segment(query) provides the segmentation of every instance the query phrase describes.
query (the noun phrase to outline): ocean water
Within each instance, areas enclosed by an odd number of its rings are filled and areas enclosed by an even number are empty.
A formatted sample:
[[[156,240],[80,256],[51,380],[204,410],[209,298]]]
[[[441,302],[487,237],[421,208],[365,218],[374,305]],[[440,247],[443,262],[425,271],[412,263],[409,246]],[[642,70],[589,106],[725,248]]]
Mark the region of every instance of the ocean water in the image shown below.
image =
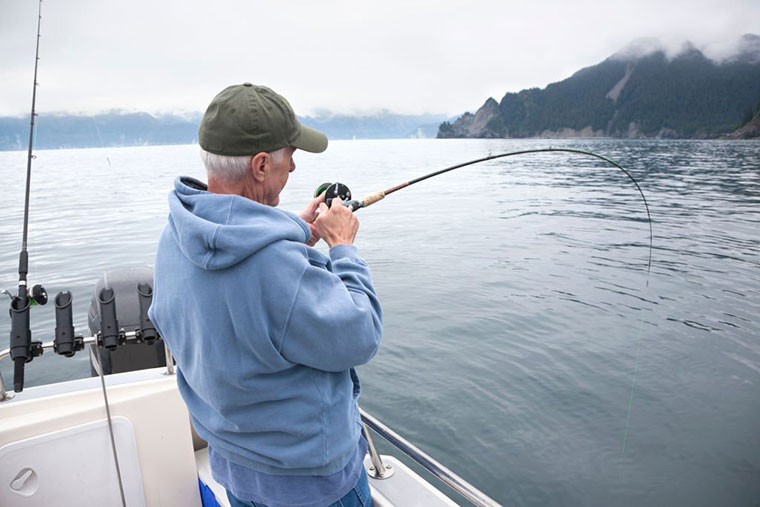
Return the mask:
[[[648,278],[649,232],[645,208],[635,187],[621,171],[596,159],[561,153],[539,154],[496,160],[461,169],[403,190],[358,213],[361,224],[357,245],[371,267],[384,310],[384,340],[376,358],[358,369],[364,385],[361,406],[502,504],[523,506],[656,505],[760,505],[760,143],[703,141],[385,140],[333,142],[323,155],[296,153],[297,168],[282,195],[281,207],[298,211],[320,182],[346,182],[359,197],[446,166],[498,152],[551,146],[589,149],[618,161],[638,179],[651,208],[654,245],[651,272]],[[95,282],[104,269],[153,264],[156,242],[168,214],[166,196],[176,175],[204,176],[195,146],[168,146],[38,151],[33,170],[29,246],[31,283],[43,283],[52,297],[58,290],[72,290],[77,330],[88,335],[86,316]],[[15,290],[22,226],[25,152],[0,152],[3,198],[0,213],[0,288]],[[87,376],[90,368],[85,353],[69,360],[48,352],[27,366],[27,386]],[[53,304],[32,309],[34,339],[52,340],[54,325]],[[8,314],[0,311],[0,328],[5,344],[10,328]],[[7,359],[0,366],[6,385],[11,383],[12,366]]]

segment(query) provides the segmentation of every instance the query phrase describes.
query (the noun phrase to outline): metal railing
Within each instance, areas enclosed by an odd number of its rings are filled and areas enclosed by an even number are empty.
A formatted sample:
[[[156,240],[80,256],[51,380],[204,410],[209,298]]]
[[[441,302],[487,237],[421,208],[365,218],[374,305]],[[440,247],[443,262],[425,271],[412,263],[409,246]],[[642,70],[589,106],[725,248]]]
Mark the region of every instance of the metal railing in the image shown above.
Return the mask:
[[[474,505],[481,507],[497,507],[501,505],[471,484],[437,461],[364,410],[360,408],[360,413],[364,428],[364,434],[368,441],[370,457],[372,465],[375,470],[374,475],[376,479],[387,479],[393,475],[392,467],[384,464],[374,444],[367,428],[371,429],[387,441]],[[6,391],[1,372],[0,374],[0,402],[12,399],[14,395]],[[167,369],[166,374],[173,374],[175,370],[173,359],[168,348],[164,345],[167,362]],[[94,336],[83,338],[83,345],[92,345],[97,343],[98,338]],[[54,349],[54,341],[42,343],[41,349]],[[10,355],[10,348],[0,351],[0,361]],[[126,340],[135,340],[138,334],[134,332],[129,332],[125,334]]]
[[[0,402],[9,400],[13,398],[14,394],[6,390],[1,371],[0,374]],[[167,370],[165,373],[170,375],[175,373],[175,367],[174,362],[168,347],[164,344],[167,366]],[[92,345],[97,343],[98,337],[96,336],[84,337],[81,344],[86,345]],[[125,341],[136,341],[138,338],[138,333],[134,331],[124,333]],[[41,343],[41,350],[53,349],[55,345],[53,341]],[[10,347],[0,351],[0,362],[6,357],[10,356]]]
[[[501,505],[453,472],[371,415],[360,408],[362,422],[395,447],[424,468],[463,497],[478,507],[496,507]],[[379,456],[373,445],[370,445],[370,456],[376,469],[383,466]]]

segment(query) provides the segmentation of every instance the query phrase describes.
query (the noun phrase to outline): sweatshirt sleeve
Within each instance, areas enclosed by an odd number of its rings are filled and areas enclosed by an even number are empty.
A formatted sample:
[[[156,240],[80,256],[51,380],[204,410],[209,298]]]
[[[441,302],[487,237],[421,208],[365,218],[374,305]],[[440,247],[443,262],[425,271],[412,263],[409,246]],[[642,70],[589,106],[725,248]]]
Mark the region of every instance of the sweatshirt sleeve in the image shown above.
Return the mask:
[[[353,246],[337,245],[330,250],[332,271],[321,267],[309,265],[303,273],[285,326],[281,344],[281,355],[290,361],[326,371],[342,371],[369,361],[377,351],[382,333],[382,311],[373,287],[369,268]]]

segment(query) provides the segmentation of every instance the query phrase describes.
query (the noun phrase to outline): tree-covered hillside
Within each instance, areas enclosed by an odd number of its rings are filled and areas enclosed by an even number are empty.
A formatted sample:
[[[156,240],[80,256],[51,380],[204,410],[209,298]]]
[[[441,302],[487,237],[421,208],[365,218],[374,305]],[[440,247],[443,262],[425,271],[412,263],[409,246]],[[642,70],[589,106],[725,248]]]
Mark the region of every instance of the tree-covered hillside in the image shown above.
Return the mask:
[[[202,115],[198,113],[187,116],[166,115],[156,116],[145,113],[123,113],[116,112],[92,116],[39,114],[36,123],[36,139],[34,144],[35,148],[71,148],[146,145],[189,144],[197,142],[198,129]],[[326,113],[310,117],[299,118],[301,122],[322,131],[331,139],[366,139],[428,137],[435,137],[438,125],[446,116],[433,114],[423,115],[405,115],[384,112],[372,115],[338,115]],[[29,118],[0,117],[0,150],[26,150],[29,138]]]
[[[614,55],[597,65],[582,69],[569,78],[540,89],[536,88],[506,94],[496,108],[488,102],[474,115],[467,113],[454,122],[440,125],[438,137],[553,137],[586,136],[688,138],[710,138],[733,131],[752,117],[752,112],[760,97],[760,37],[746,34],[742,39],[744,50],[731,59],[717,63],[689,44],[677,57],[670,58],[661,50],[642,56],[635,56],[624,53]]]

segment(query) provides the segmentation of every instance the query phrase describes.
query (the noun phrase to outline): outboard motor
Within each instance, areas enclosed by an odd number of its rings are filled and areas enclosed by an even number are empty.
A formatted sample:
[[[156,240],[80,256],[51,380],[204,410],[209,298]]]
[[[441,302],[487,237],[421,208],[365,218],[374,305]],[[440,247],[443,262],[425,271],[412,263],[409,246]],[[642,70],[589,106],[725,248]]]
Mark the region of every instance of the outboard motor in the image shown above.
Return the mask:
[[[104,374],[118,373],[142,369],[153,368],[167,365],[162,339],[158,338],[147,317],[147,309],[152,296],[153,270],[148,267],[133,267],[110,270],[104,273],[97,282],[88,314],[88,325],[93,336],[102,331],[102,322],[110,322],[124,332],[140,331],[143,338],[140,342],[129,342],[118,346],[101,348],[101,354]],[[101,315],[101,308],[105,308],[106,313],[113,313],[114,307],[109,303],[115,301],[115,319],[109,319],[109,315]],[[92,376],[98,376],[95,367],[91,364]]]

